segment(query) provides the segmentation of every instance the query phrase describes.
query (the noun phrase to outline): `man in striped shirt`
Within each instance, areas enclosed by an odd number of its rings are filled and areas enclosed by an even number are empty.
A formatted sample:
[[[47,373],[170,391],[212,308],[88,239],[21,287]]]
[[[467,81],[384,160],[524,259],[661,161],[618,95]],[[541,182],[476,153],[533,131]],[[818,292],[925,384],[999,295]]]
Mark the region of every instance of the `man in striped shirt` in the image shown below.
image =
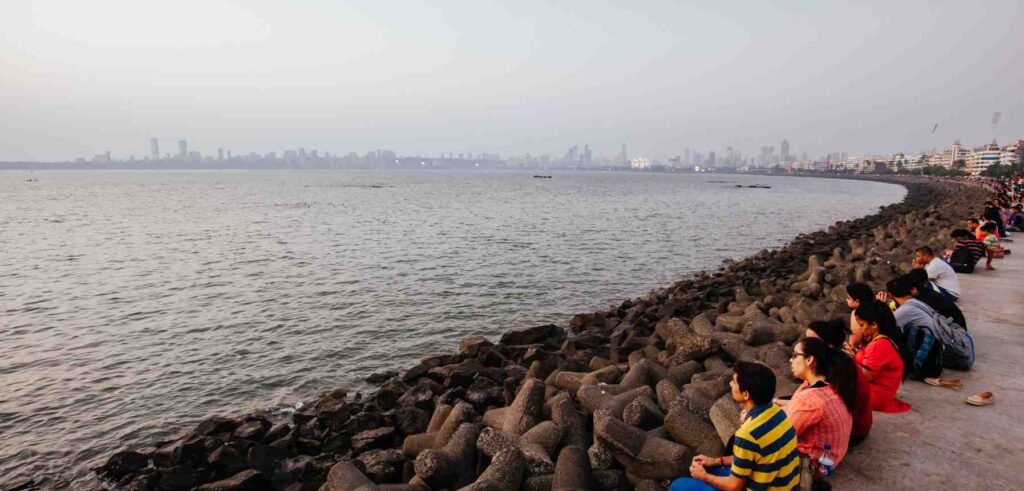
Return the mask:
[[[775,374],[767,367],[757,363],[738,361],[734,366],[734,375],[730,385],[733,399],[743,407],[745,414],[744,421],[733,437],[732,456],[714,458],[701,455],[694,457],[690,470],[691,477],[678,479],[671,484],[670,491],[705,490],[726,490],[735,491],[746,490],[787,491],[800,488],[800,460],[797,448],[797,434],[782,409],[772,403],[776,385]]]

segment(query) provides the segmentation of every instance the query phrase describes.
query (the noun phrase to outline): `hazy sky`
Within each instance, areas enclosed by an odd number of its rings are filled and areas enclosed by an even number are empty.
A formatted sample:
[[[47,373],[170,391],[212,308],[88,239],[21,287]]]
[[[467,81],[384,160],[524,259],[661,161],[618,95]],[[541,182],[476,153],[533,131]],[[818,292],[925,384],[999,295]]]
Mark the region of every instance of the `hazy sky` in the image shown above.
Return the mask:
[[[343,153],[389,147],[401,154],[437,155],[442,152],[563,153],[572,144],[589,143],[597,153],[614,156],[623,141],[632,154],[662,158],[683,153],[683,149],[720,150],[730,145],[750,154],[788,138],[794,151],[815,155],[838,150],[861,153],[921,150],[948,144],[955,137],[975,146],[993,138],[992,111],[1004,112],[995,134],[1003,141],[1024,137],[1024,1],[735,2],[621,1],[461,1],[297,0],[4,0],[0,2],[0,160],[60,160],[110,151],[117,157],[148,154],[150,136],[160,137],[163,152],[172,151],[178,138],[207,154],[222,146],[237,153],[302,147]]]

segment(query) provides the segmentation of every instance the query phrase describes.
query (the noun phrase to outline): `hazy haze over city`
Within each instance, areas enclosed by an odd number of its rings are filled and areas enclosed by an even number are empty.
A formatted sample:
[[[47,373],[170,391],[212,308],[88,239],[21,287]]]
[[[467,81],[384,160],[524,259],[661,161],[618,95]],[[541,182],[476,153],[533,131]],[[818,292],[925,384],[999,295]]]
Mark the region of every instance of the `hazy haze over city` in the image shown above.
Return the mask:
[[[435,1],[431,2],[207,0],[152,1],[124,0],[37,0],[2,2],[0,14],[0,160],[66,160],[110,150],[118,157],[149,154],[149,138],[188,139],[190,146],[208,153],[219,146],[237,152],[264,152],[301,146],[339,153],[389,147],[401,154],[435,155],[448,152],[559,153],[571,145],[589,143],[595,153],[612,157],[627,142],[631,153],[666,159],[688,148],[716,151],[730,145],[748,154],[788,138],[796,153],[917,151],[945,145],[957,138],[976,145],[993,139],[992,112],[1003,112],[994,134],[1000,141],[1024,135],[1024,5],[1020,1],[758,2]]]

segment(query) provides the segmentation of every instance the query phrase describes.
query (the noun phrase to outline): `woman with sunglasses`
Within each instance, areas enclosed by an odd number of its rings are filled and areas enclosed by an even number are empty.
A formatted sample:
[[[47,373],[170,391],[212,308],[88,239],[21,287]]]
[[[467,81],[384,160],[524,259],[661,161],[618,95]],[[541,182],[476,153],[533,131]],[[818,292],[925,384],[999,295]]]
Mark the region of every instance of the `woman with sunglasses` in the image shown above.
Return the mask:
[[[846,453],[852,428],[852,413],[856,397],[856,381],[851,379],[837,380],[838,385],[828,380],[828,375],[839,353],[819,338],[806,338],[795,345],[791,361],[791,368],[794,376],[803,381],[790,400],[776,400],[786,413],[797,434],[799,453],[808,457],[813,462],[822,454],[825,444],[831,447],[830,454],[837,467]]]

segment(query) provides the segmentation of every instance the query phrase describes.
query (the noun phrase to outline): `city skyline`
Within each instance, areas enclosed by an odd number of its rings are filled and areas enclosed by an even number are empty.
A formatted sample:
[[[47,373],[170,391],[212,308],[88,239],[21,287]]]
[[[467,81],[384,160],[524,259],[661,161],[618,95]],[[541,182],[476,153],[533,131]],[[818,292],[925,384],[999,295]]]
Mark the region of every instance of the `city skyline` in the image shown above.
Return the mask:
[[[341,154],[353,149],[401,148],[405,154],[436,155],[453,150],[510,155],[561,153],[576,142],[589,145],[592,156],[616,157],[620,143],[627,141],[635,154],[668,161],[688,147],[721,155],[729,147],[750,157],[788,137],[803,153],[919,151],[959,138],[969,141],[1005,140],[1024,133],[1024,71],[1016,48],[1024,44],[1024,4],[1008,0],[989,1],[983,7],[948,1],[790,3],[782,1],[745,5],[655,1],[629,8],[610,2],[474,2],[471,6],[443,0],[407,5],[398,11],[376,2],[307,0],[287,5],[259,0],[185,0],[171,4],[141,4],[124,0],[7,2],[0,9],[0,54],[6,75],[0,82],[0,160],[60,161],[106,152],[147,155],[149,137],[162,134],[164,154],[181,138],[200,149],[232,148],[261,153],[305,146]],[[988,122],[995,111],[1003,115],[997,125]]]

